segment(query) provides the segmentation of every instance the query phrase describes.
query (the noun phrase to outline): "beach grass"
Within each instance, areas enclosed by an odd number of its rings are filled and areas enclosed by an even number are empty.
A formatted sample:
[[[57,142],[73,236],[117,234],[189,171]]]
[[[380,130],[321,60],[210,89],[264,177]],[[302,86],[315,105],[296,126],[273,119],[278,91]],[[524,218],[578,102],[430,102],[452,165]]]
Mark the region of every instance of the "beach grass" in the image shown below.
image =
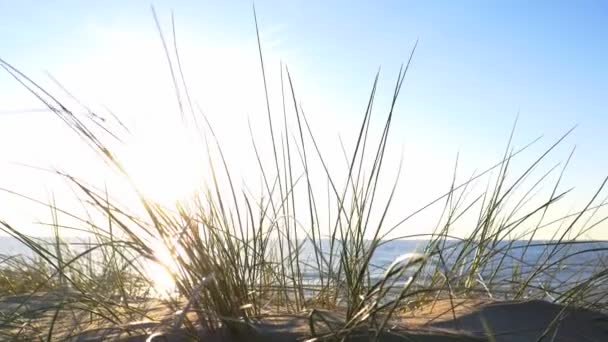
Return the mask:
[[[195,336],[197,329],[215,330],[253,325],[255,318],[272,312],[290,315],[308,315],[311,338],[343,339],[364,328],[373,341],[390,328],[391,320],[418,307],[441,300],[455,301],[468,298],[517,299],[539,299],[606,312],[608,301],[600,290],[608,278],[606,246],[581,248],[580,237],[606,220],[596,215],[606,203],[601,199],[607,179],[598,182],[597,190],[578,211],[547,220],[549,210],[570,193],[560,183],[569,161],[538,176],[538,168],[571,131],[551,144],[522,171],[513,170],[511,163],[539,140],[516,150],[512,145],[513,128],[503,156],[493,165],[459,183],[456,163],[451,187],[426,205],[394,224],[387,221],[399,179],[388,179],[382,174],[395,109],[415,51],[415,45],[407,63],[399,70],[379,136],[370,133],[379,75],[375,77],[355,140],[345,157],[346,173],[338,175],[330,168],[307,115],[299,104],[292,77],[286,67],[281,67],[282,114],[271,111],[264,61],[258,32],[259,55],[267,107],[267,131],[252,135],[252,150],[258,163],[250,169],[262,178],[262,193],[254,196],[236,184],[223,144],[204,115],[196,109],[188,93],[177,51],[169,45],[158,25],[173,79],[181,118],[193,118],[206,131],[203,149],[210,157],[208,175],[212,182],[189,200],[167,207],[146,197],[129,174],[120,155],[111,150],[115,136],[100,115],[81,116],[6,61],[0,59],[0,66],[35,96],[131,185],[131,190],[138,196],[140,209],[126,208],[107,192],[67,173],[57,172],[83,195],[82,205],[95,214],[85,218],[55,203],[45,203],[54,218],[67,214],[82,225],[68,228],[55,219],[49,224],[54,238],[43,240],[24,234],[21,228],[0,220],[0,229],[28,247],[33,257],[0,256],[0,297],[20,297],[18,305],[0,315],[0,338],[52,340],[75,336],[95,327],[121,326],[135,321],[154,320],[166,331],[185,328]],[[380,248],[398,238],[417,238],[429,241],[417,253],[403,256],[386,265],[375,265],[372,260]],[[432,206],[444,207],[431,233],[394,235],[401,225]],[[174,281],[176,290],[171,296],[159,298],[145,265],[158,264]],[[559,275],[570,260],[582,255],[604,255],[604,259],[588,259],[589,272],[582,279],[562,280]],[[452,228],[468,215],[476,217],[467,236],[454,235]],[[157,318],[145,308],[152,302],[167,306],[171,321]],[[557,173],[550,195],[534,203],[536,190]],[[322,309],[344,314],[340,327],[327,323]],[[556,232],[552,241],[539,241],[534,238],[548,227]],[[76,241],[61,237],[64,231],[80,230],[85,238]],[[256,141],[258,135],[270,136],[272,145],[264,152]],[[313,175],[324,174],[325,192],[319,192]],[[534,249],[543,251],[532,265],[525,256]],[[469,197],[478,182],[486,182],[486,190]],[[391,190],[383,199],[378,189],[388,183]],[[272,155],[271,163],[265,163],[261,152]],[[42,202],[30,198],[34,206]],[[146,215],[136,214],[142,208]]]

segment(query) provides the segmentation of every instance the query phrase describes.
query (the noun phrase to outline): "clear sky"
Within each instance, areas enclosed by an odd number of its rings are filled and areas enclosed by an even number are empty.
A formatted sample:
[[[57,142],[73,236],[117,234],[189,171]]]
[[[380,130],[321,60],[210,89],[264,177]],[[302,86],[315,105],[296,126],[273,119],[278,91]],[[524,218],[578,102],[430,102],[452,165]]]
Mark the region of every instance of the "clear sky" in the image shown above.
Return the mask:
[[[281,61],[289,66],[301,102],[323,140],[352,135],[362,115],[376,70],[382,67],[377,118],[382,120],[399,65],[406,60],[416,40],[420,40],[401,97],[390,146],[397,156],[403,147],[406,164],[399,212],[408,213],[447,189],[455,156],[459,151],[463,173],[486,167],[500,159],[515,117],[520,114],[515,146],[520,146],[538,136],[545,136],[530,154],[531,159],[575,124],[579,126],[549,160],[546,169],[566,157],[573,146],[577,147],[564,187],[577,186],[568,205],[581,206],[608,173],[608,65],[608,3],[601,1],[453,1],[255,1],[273,96],[280,94],[278,72]],[[164,55],[148,1],[0,1],[0,57],[52,88],[47,71],[84,102],[93,106],[106,105],[143,135],[167,128],[166,113],[177,116],[173,91]],[[170,31],[170,11],[174,10],[180,55],[191,91],[220,132],[226,148],[241,161],[243,146],[251,148],[246,118],[250,118],[254,127],[265,128],[263,95],[256,46],[251,1],[154,1],[154,5],[167,35]],[[48,193],[50,180],[9,163],[21,162],[43,166],[59,166],[89,175],[97,169],[83,159],[86,152],[52,114],[28,110],[43,108],[6,73],[0,72],[0,175],[0,186],[31,193]],[[152,179],[184,170],[161,169],[141,159],[135,167]],[[9,197],[0,196],[0,216],[28,211]],[[608,238],[608,233],[599,230],[591,237]],[[179,136],[163,132],[168,140],[177,141]],[[158,191],[170,192],[177,187],[170,186]],[[166,144],[155,142],[161,151]],[[178,165],[182,157],[172,156]]]

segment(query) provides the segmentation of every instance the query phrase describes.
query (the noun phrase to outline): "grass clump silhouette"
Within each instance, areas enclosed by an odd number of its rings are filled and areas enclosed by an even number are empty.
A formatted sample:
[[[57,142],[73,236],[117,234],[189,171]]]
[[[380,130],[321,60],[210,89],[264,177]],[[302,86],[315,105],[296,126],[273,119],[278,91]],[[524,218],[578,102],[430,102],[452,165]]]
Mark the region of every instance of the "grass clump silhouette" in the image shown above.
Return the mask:
[[[53,204],[46,204],[54,214],[68,215],[81,223],[82,227],[63,227],[55,219],[51,226],[55,233],[51,243],[27,235],[7,222],[1,221],[2,230],[26,245],[33,253],[32,259],[4,255],[0,261],[0,295],[25,296],[11,312],[0,315],[0,335],[4,338],[37,338],[49,340],[76,336],[95,326],[121,326],[130,322],[153,317],[143,309],[151,299],[153,282],[144,270],[148,260],[162,265],[175,281],[178,297],[163,300],[175,312],[171,321],[158,321],[166,329],[185,328],[193,333],[200,327],[213,331],[225,325],[236,330],[254,326],[255,318],[273,310],[289,315],[308,313],[310,337],[344,339],[365,329],[373,340],[389,329],[392,317],[435,300],[486,297],[507,299],[548,298],[559,303],[606,310],[606,298],[595,290],[608,279],[606,265],[593,259],[595,266],[584,279],[575,281],[560,280],[558,274],[572,257],[605,251],[605,247],[580,249],[576,238],[601,223],[604,218],[592,223],[590,217],[606,204],[597,200],[605,185],[605,179],[583,209],[550,222],[545,221],[546,212],[569,193],[559,189],[565,165],[549,197],[536,206],[526,206],[537,189],[556,168],[543,175],[526,191],[517,191],[570,131],[545,150],[522,173],[512,174],[511,161],[539,140],[515,151],[510,140],[501,161],[460,184],[456,182],[456,166],[451,187],[445,193],[391,227],[385,222],[397,188],[396,180],[386,201],[378,198],[379,185],[386,182],[381,173],[385,160],[388,138],[396,106],[416,46],[404,67],[399,71],[380,136],[374,144],[370,129],[379,74],[375,78],[345,173],[336,178],[325,159],[306,114],[299,105],[289,69],[281,67],[282,116],[271,112],[263,55],[258,31],[258,46],[267,111],[268,133],[272,141],[272,164],[264,163],[252,133],[253,148],[264,191],[258,198],[236,187],[222,144],[204,115],[192,105],[175,45],[173,55],[158,25],[172,75],[181,116],[205,125],[204,149],[209,156],[211,184],[190,200],[168,208],[144,196],[111,146],[116,136],[107,122],[97,115],[81,116],[3,59],[0,66],[43,103],[130,184],[146,214],[138,215],[111,198],[106,189],[99,189],[67,173],[57,172],[84,195],[83,205],[103,218],[80,217]],[[388,238],[400,225],[431,206],[445,203],[435,231],[430,234],[401,236],[429,239],[420,254],[407,255],[378,271],[372,260],[378,249],[394,240]],[[321,202],[312,174],[322,173],[327,184],[328,212],[326,223],[317,204]],[[461,218],[475,210],[477,219],[469,236],[452,236],[452,228]],[[76,243],[60,238],[60,230],[86,231],[89,241]],[[552,241],[534,241],[537,231],[560,224]],[[487,189],[470,201],[467,196],[475,180],[488,179]],[[339,327],[327,322],[323,309],[344,313]],[[533,248],[544,250],[535,264],[527,264],[525,256]],[[154,246],[165,248],[173,260],[169,265]],[[53,306],[35,305],[40,298],[56,298]],[[295,123],[295,136],[288,131],[288,122]]]

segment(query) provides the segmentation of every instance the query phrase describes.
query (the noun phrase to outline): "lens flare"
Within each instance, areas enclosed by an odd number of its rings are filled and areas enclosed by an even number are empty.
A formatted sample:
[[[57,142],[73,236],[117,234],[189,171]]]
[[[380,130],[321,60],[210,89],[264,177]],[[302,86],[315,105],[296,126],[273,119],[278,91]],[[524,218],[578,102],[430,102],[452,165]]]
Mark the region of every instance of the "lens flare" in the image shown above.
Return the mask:
[[[152,282],[154,293],[162,298],[168,298],[175,294],[176,290],[176,284],[174,275],[179,269],[174,257],[166,246],[159,240],[155,240],[152,243],[153,248],[157,261],[152,260],[148,260],[145,267],[147,278]]]

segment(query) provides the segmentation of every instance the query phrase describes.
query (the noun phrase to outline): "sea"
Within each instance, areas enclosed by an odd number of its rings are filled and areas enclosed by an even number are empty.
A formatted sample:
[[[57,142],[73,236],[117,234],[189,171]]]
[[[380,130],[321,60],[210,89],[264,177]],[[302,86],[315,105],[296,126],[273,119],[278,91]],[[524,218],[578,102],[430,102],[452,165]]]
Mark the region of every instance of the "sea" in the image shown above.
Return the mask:
[[[608,241],[578,241],[563,243],[548,241],[500,241],[482,251],[471,248],[462,258],[463,244],[456,240],[449,240],[438,246],[433,253],[425,253],[429,240],[394,240],[381,243],[375,251],[370,262],[370,279],[372,283],[379,281],[386,275],[387,269],[397,261],[403,261],[412,256],[423,257],[428,256],[426,270],[437,269],[437,265],[452,278],[464,277],[473,264],[473,255],[480,252],[487,256],[477,270],[475,280],[482,288],[488,284],[494,284],[493,288],[501,287],[507,290],[517,285],[517,281],[529,283],[530,289],[543,292],[549,297],[557,295],[582,284],[592,292],[608,294]],[[305,243],[302,252],[301,278],[309,284],[319,284],[321,281],[318,270],[309,265],[316,265],[316,257],[313,246]],[[24,245],[12,237],[0,236],[0,268],[6,259],[19,255],[27,258],[32,257],[32,252]],[[416,266],[403,272],[397,285],[407,282],[409,277],[416,271]],[[320,246],[330,246],[326,240]],[[339,250],[340,246],[334,246],[334,250]],[[321,251],[327,257],[328,253]]]
[[[475,253],[480,252],[486,257],[477,270],[475,280],[481,287],[492,284],[493,289],[501,288],[508,292],[524,282],[528,282],[530,292],[542,292],[551,299],[551,294],[556,295],[581,284],[593,292],[608,296],[608,241],[577,241],[564,243],[542,240],[531,241],[526,240],[498,241],[495,245],[485,246],[485,250],[479,251],[472,244],[467,251],[460,240],[448,240],[436,247],[433,253],[428,253],[429,240],[394,240],[380,245],[374,253],[370,263],[371,283],[378,282],[387,274],[387,270],[398,261],[407,260],[407,256],[417,257],[429,255],[425,270],[431,272],[438,269],[454,279],[464,278],[472,266]],[[418,270],[415,266],[404,272],[401,280],[397,285],[407,282],[408,278]],[[310,282],[318,281],[318,272],[313,270],[303,276]],[[315,253],[310,253],[308,264],[312,262]]]

